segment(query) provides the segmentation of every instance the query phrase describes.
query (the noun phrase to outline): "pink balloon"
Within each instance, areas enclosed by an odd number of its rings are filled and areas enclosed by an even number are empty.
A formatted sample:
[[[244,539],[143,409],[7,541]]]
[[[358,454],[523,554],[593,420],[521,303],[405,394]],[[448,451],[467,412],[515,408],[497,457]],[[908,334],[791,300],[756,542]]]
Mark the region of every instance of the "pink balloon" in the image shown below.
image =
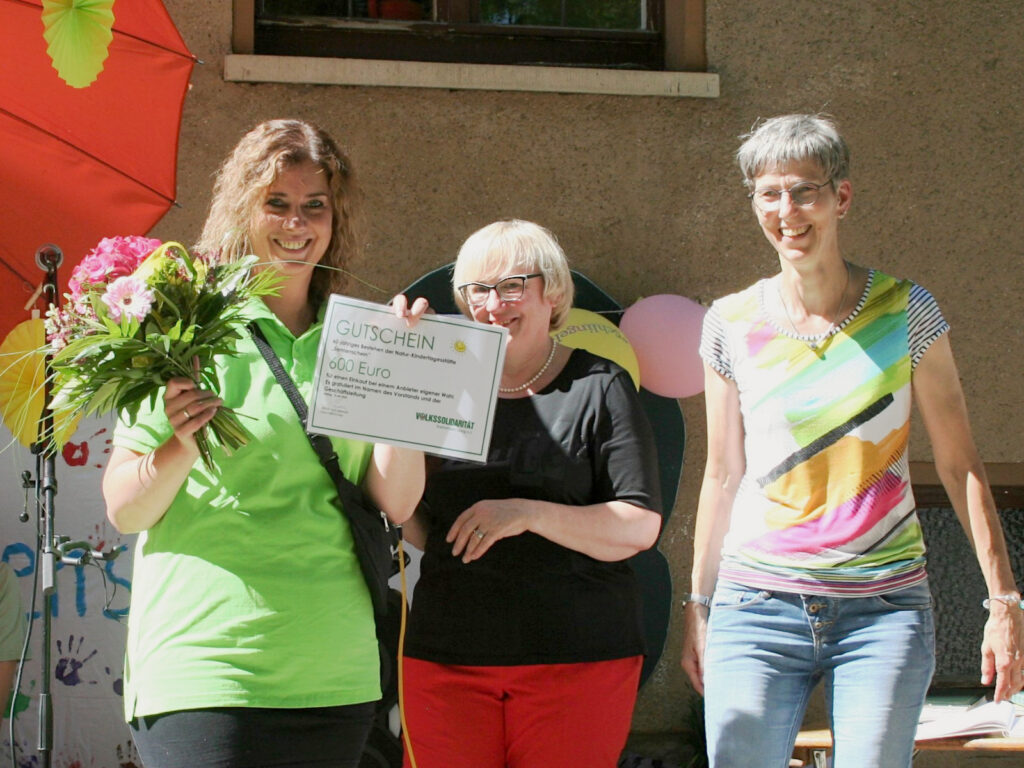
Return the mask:
[[[619,328],[629,341],[638,359],[641,386],[658,395],[676,398],[685,398],[702,392],[704,387],[703,366],[698,352],[703,319],[707,309],[695,301],[678,295],[660,294],[643,298],[624,311]]]

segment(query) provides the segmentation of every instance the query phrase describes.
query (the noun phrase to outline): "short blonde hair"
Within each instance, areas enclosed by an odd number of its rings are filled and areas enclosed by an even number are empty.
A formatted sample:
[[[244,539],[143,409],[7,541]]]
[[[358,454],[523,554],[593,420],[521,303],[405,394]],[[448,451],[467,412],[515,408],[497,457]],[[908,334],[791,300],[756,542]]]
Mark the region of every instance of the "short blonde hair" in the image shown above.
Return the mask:
[[[362,243],[362,214],[361,196],[350,159],[324,130],[308,122],[290,119],[279,119],[261,123],[247,133],[230,153],[217,173],[210,210],[196,249],[204,253],[219,253],[221,258],[228,261],[239,259],[251,252],[250,231],[256,213],[262,205],[264,194],[281,172],[309,161],[323,170],[326,175],[332,208],[332,236],[320,264],[334,269],[315,269],[311,280],[308,297],[315,304],[321,303],[330,293],[341,293],[347,280],[344,270],[350,259],[358,254]]]
[[[453,275],[453,287],[476,280],[482,274],[503,276],[513,274],[538,272],[543,276],[544,284],[543,296],[554,304],[549,328],[553,330],[561,327],[566,321],[574,300],[574,287],[567,259],[553,234],[547,229],[537,224],[522,220],[513,219],[495,222],[475,232],[463,243],[456,260]],[[454,290],[455,301],[461,310],[468,315],[468,310],[458,290]]]

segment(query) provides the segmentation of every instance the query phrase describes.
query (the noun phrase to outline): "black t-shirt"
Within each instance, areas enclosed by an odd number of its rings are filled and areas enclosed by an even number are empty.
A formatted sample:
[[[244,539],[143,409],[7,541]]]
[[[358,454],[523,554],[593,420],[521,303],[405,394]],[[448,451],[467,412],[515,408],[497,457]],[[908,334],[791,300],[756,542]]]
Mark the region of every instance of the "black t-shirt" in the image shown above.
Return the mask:
[[[582,350],[574,350],[562,372],[544,390],[524,399],[499,399],[487,464],[444,459],[428,479],[421,513],[430,528],[415,592],[405,652],[409,657],[449,664],[496,665],[585,662],[622,658],[645,653],[638,586],[629,562],[602,562],[531,533],[502,539],[478,560],[466,565],[453,556],[445,537],[456,517],[479,499],[528,498],[581,506],[620,499],[661,513],[656,454],[652,433],[629,375],[615,364]]]

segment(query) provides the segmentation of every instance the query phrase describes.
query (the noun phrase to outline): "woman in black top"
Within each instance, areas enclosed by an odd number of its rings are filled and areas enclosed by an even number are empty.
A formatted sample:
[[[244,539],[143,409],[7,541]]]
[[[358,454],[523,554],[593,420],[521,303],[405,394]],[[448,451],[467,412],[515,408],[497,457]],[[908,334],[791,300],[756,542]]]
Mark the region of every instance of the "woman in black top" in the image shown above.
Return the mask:
[[[654,442],[629,374],[615,364],[586,352],[559,346],[549,335],[566,320],[574,290],[564,254],[548,230],[524,221],[494,223],[471,236],[462,247],[455,268],[456,299],[463,311],[479,322],[501,325],[509,330],[492,440],[486,465],[446,459],[430,474],[423,504],[406,536],[425,548],[406,647],[405,698],[408,733],[418,768],[549,768],[556,765],[615,766],[628,733],[644,650],[637,583],[627,558],[655,544],[661,523]]]

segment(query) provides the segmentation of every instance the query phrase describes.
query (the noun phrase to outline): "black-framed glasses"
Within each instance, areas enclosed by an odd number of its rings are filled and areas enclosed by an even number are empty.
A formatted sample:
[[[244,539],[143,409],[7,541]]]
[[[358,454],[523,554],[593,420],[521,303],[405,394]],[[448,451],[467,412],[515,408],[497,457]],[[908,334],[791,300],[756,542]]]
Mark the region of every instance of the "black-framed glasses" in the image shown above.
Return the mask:
[[[494,284],[490,284],[479,282],[470,282],[462,284],[456,287],[466,304],[473,307],[481,306],[486,303],[492,290],[496,292],[500,300],[506,302],[515,302],[521,300],[525,292],[526,281],[531,278],[543,276],[541,272],[528,274],[510,275],[501,279]]]
[[[800,182],[787,189],[764,188],[755,190],[747,195],[758,209],[764,212],[776,211],[780,206],[783,195],[788,194],[793,205],[804,207],[812,206],[817,202],[821,189],[831,185],[831,180],[820,184],[809,182]]]

